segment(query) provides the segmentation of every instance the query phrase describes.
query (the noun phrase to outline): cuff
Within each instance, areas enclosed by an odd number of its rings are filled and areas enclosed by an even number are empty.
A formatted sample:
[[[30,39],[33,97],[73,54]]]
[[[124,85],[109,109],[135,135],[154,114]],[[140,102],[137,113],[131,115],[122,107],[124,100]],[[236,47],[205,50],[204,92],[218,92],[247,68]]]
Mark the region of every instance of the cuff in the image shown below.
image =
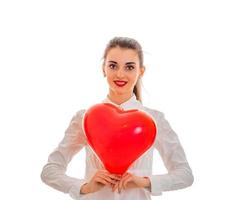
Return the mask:
[[[80,191],[83,184],[87,183],[86,180],[82,179],[81,179],[79,180],[78,180],[75,182],[73,184],[70,190],[69,189],[69,194],[72,198],[76,200],[80,199],[80,198],[85,196],[87,194],[81,194]]]
[[[162,190],[158,175],[151,175],[147,177],[150,179],[151,184],[150,190],[150,192],[148,188],[148,192],[149,191],[152,196],[158,196],[162,195]]]

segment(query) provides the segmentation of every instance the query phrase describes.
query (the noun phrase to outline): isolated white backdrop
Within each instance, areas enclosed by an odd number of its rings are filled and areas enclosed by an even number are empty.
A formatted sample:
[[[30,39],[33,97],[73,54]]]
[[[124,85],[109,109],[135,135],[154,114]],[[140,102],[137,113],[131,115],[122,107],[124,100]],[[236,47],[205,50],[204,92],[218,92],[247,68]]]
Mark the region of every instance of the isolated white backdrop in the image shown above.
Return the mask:
[[[40,174],[49,154],[61,140],[72,116],[80,109],[86,108],[104,99],[108,90],[107,84],[101,73],[101,57],[106,44],[113,36],[126,36],[135,38],[141,43],[145,52],[145,62],[147,70],[143,79],[143,105],[162,111],[179,137],[193,171],[195,179],[193,186],[183,190],[168,192],[152,199],[170,199],[174,200],[185,199],[203,200],[220,199],[250,199],[250,137],[251,101],[250,92],[251,42],[250,38],[251,8],[247,1],[240,0],[232,1],[221,0],[201,1],[197,0],[187,1],[182,0],[172,1],[110,1],[57,1],[53,0],[35,1],[6,1],[0,1],[0,87],[1,91],[0,106],[0,149],[1,163],[0,167],[1,199],[70,199],[70,197],[43,184],[40,179]],[[68,168],[67,174],[77,177],[83,177],[85,157],[84,150],[74,157]],[[157,152],[155,152],[153,171],[156,174],[167,173]]]

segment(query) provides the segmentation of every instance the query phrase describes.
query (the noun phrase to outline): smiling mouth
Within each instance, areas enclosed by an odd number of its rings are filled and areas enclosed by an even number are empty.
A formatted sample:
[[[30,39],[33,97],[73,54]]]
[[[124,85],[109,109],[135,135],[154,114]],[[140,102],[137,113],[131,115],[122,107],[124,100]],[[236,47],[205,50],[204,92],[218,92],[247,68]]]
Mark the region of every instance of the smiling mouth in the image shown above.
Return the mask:
[[[125,81],[114,81],[114,82],[117,86],[122,87],[126,85],[128,83]]]

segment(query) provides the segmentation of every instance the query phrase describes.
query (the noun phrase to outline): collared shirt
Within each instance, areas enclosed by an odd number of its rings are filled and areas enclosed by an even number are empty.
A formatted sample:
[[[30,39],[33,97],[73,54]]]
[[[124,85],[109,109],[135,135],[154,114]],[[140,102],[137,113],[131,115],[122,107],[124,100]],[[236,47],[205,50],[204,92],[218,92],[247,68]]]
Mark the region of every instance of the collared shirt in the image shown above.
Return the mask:
[[[154,143],[150,149],[149,149],[132,164],[127,171],[136,175],[149,178],[151,184],[150,188],[132,188],[120,191],[122,193],[112,192],[111,187],[105,186],[97,192],[85,194],[80,194],[80,189],[82,185],[90,180],[98,169],[103,169],[103,165],[89,146],[83,129],[83,120],[85,109],[80,110],[73,116],[61,142],[60,142],[58,146],[48,157],[48,162],[43,168],[41,174],[41,178],[43,182],[55,189],[68,194],[74,199],[79,200],[151,200],[151,195],[156,196],[163,194],[161,192],[181,189],[190,186],[193,182],[193,176],[192,171],[189,165],[184,152],[177,135],[173,130],[162,112],[143,106],[140,101],[137,100],[134,92],[130,99],[119,105],[111,101],[107,96],[103,101],[103,103],[110,103],[124,110],[137,109],[148,113],[156,123],[157,129],[156,137]],[[86,162],[85,177],[81,179],[74,178],[66,175],[66,170],[69,163],[75,154],[85,147],[86,153]],[[168,173],[164,174],[152,175],[152,169],[153,153],[154,147],[158,151],[163,161]]]

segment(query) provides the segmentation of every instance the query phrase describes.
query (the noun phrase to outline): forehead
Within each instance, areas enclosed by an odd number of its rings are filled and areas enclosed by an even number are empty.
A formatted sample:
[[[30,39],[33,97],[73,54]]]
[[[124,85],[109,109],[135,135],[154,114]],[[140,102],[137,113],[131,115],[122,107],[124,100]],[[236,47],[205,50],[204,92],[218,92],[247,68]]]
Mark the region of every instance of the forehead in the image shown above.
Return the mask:
[[[134,62],[138,63],[139,62],[139,58],[137,53],[136,50],[123,48],[117,47],[110,49],[107,54],[106,59],[107,61],[111,61],[124,62]]]

